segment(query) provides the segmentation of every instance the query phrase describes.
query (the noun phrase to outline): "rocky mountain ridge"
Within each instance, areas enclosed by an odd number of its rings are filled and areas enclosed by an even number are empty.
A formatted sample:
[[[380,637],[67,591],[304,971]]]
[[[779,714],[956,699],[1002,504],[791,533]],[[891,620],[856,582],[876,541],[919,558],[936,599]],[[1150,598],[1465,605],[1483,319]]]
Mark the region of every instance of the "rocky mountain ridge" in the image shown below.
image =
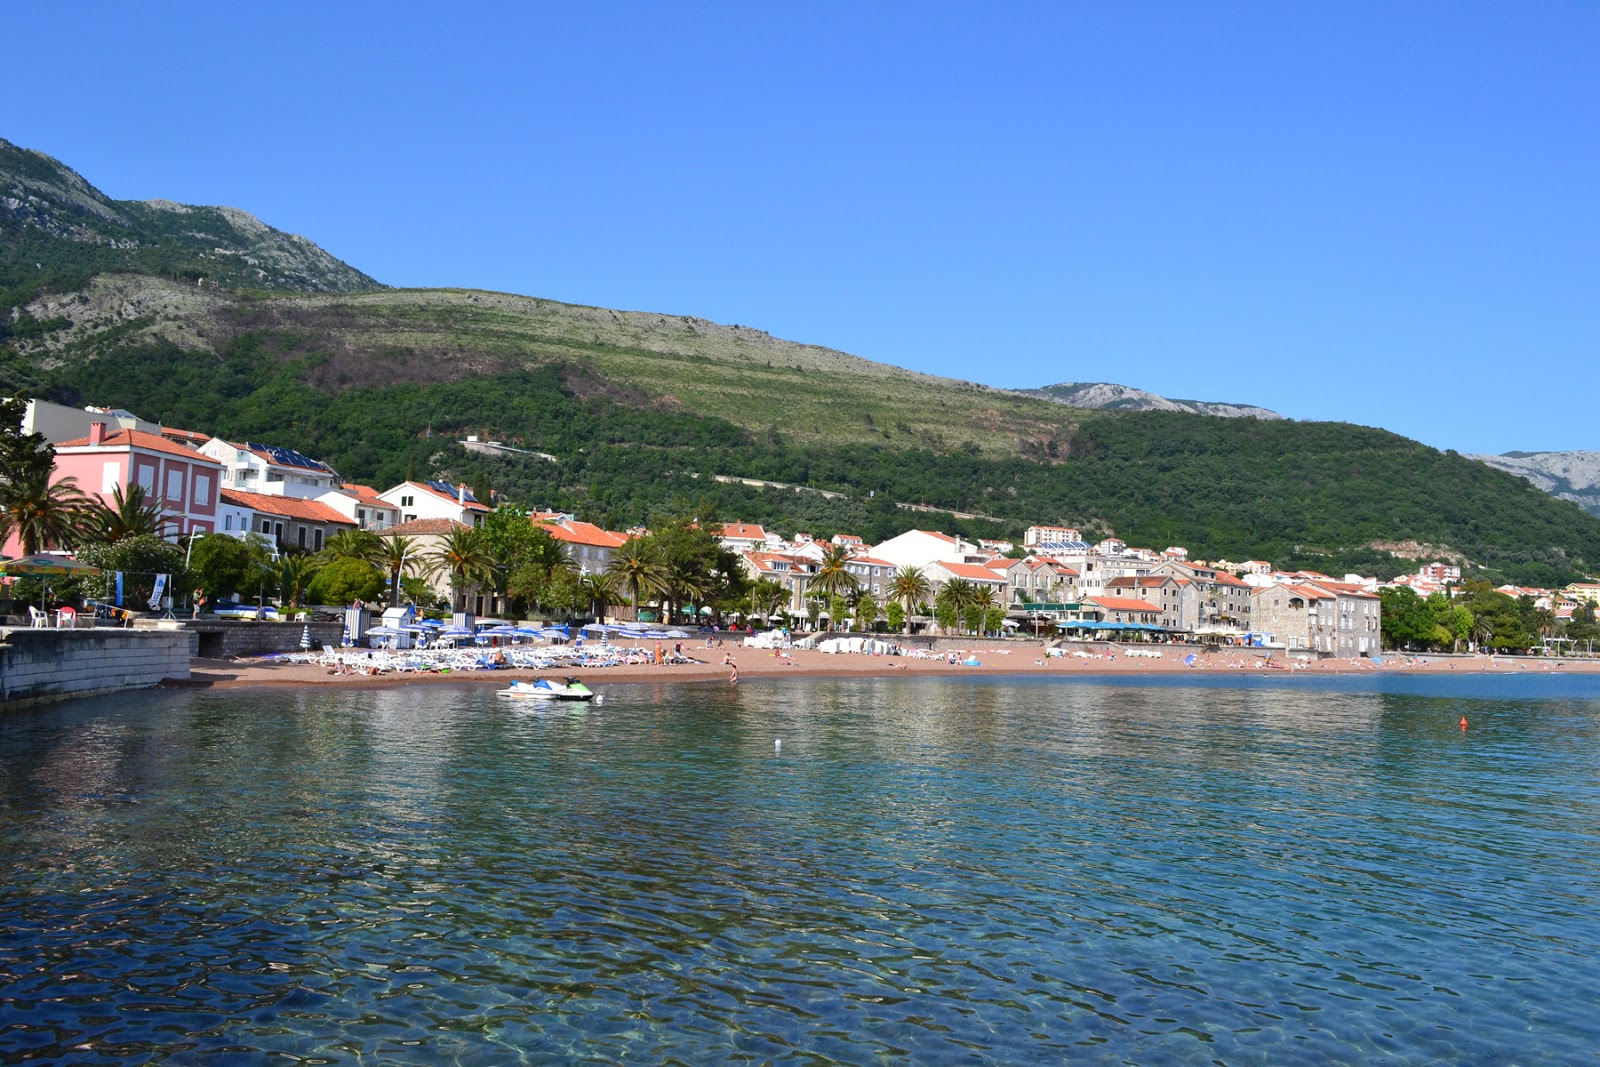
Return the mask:
[[[1466,457],[1503,471],[1524,477],[1544,491],[1560,498],[1576,502],[1589,513],[1600,517],[1600,452],[1588,451],[1538,452],[1513,451],[1502,455],[1473,455]]]
[[[1236,403],[1171,399],[1132,387],[1108,383],[1084,383],[1070,382],[1019,391],[1073,407],[1094,409],[1144,411],[1168,411],[1234,418],[1280,419],[1284,416],[1263,407]]]
[[[306,238],[273,228],[248,212],[232,207],[183,205],[169,200],[112,200],[59,160],[0,139],[0,236],[4,236],[5,265],[14,285],[29,265],[38,273],[133,271],[180,278],[232,288],[318,292],[351,292],[382,288],[373,278],[341,261]]]

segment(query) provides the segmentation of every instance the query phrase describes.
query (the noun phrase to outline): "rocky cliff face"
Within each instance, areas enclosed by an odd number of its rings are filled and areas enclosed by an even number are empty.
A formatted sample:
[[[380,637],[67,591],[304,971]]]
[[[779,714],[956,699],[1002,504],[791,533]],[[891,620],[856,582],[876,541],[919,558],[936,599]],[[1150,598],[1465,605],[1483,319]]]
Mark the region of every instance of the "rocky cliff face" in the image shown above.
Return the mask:
[[[1500,455],[1476,455],[1467,457],[1504,471],[1524,477],[1546,492],[1558,497],[1576,502],[1592,515],[1600,516],[1600,452],[1586,451],[1551,452],[1517,452]]]
[[[1170,399],[1131,387],[1107,383],[1062,383],[1022,392],[1074,407],[1102,409],[1143,411],[1152,410],[1184,412],[1225,417],[1244,417],[1264,419],[1282,419],[1280,414],[1258,406],[1229,403]]]
[[[0,138],[0,233],[11,247],[9,274],[25,270],[92,273],[130,271],[213,282],[223,287],[310,292],[353,292],[383,288],[376,280],[342,262],[307,239],[275,229],[249,213],[235,208],[188,206],[164,200],[122,201],[110,199],[70,168],[43,153],[23,149]],[[16,284],[26,279],[21,275],[6,280]]]

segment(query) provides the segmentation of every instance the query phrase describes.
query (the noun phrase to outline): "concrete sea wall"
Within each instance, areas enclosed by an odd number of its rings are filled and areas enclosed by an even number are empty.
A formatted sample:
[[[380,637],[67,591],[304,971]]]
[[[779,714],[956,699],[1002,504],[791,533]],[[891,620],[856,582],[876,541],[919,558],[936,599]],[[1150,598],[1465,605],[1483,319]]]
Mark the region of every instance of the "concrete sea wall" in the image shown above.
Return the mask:
[[[147,688],[168,679],[187,680],[190,676],[190,658],[197,650],[197,635],[181,630],[157,629],[124,629],[103,627],[76,629],[34,629],[12,628],[0,630],[0,711],[34,704],[133,688]]]

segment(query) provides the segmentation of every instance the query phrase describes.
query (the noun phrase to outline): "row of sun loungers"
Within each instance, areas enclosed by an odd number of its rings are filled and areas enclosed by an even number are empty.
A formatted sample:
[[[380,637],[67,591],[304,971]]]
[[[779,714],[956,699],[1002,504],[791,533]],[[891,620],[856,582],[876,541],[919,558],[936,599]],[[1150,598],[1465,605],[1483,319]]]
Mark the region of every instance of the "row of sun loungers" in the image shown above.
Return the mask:
[[[558,647],[504,647],[495,650],[475,649],[397,650],[323,647],[321,652],[311,651],[283,654],[277,658],[282,662],[312,664],[338,670],[342,667],[354,673],[420,672],[431,673],[507,669],[551,671],[647,663],[653,661],[652,655],[642,648],[603,645],[582,648]],[[497,662],[497,654],[505,662]]]

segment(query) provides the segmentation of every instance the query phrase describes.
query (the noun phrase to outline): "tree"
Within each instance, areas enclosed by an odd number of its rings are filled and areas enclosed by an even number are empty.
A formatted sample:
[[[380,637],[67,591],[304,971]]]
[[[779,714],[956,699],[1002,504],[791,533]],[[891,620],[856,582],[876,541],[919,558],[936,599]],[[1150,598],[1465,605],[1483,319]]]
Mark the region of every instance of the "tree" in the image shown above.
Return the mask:
[[[778,609],[788,598],[788,591],[781,583],[769,578],[763,578],[752,584],[749,591],[749,600],[753,614],[758,615],[769,620]]]
[[[21,428],[26,414],[29,398],[21,393],[10,398],[0,398],[0,489],[16,480],[26,480],[42,475],[47,479],[54,465],[54,452],[45,437],[38,432],[23,434]]]
[[[403,579],[405,575],[419,572],[425,567],[414,538],[391,533],[388,537],[381,537],[377,557],[377,564],[387,577],[387,584],[390,590],[390,607],[398,607],[403,590]]]
[[[23,555],[35,554],[48,547],[70,547],[77,543],[91,502],[70,476],[51,483],[49,469],[26,468],[10,474],[0,489],[0,543],[16,535]]]
[[[343,530],[327,539],[317,558],[324,564],[347,560],[365,563],[376,569],[380,568],[383,550],[380,538],[375,532],[367,530]]]
[[[313,556],[305,554],[290,554],[281,558],[276,567],[277,588],[281,606],[299,608],[303,603],[306,590],[318,572],[318,564]]]
[[[383,574],[368,561],[343,556],[321,567],[306,588],[307,600],[314,604],[342,606],[351,604],[357,600],[373,604],[381,601],[385,584]]]
[[[113,573],[122,572],[124,577],[123,590],[124,604],[143,609],[152,594],[157,573],[169,574],[169,590],[187,585],[188,575],[184,565],[185,548],[150,535],[135,535],[111,544],[91,543],[82,547],[76,557],[101,569],[102,574],[74,580],[80,592],[98,596],[114,587]]]
[[[239,595],[247,599],[272,582],[272,563],[267,550],[269,544],[258,534],[249,534],[242,539],[221,533],[211,533],[194,540],[188,551],[192,577],[197,587],[207,590],[213,600]]]
[[[906,620],[906,614],[905,609],[900,602],[891,599],[886,606],[885,615],[888,628],[892,631],[900,631]]]
[[[638,619],[641,602],[644,598],[661,595],[666,589],[667,575],[659,548],[651,537],[631,538],[617,549],[608,565],[607,572],[617,583],[620,590],[630,596],[635,620]]]
[[[930,585],[920,569],[914,566],[902,566],[897,571],[891,583],[890,592],[891,599],[903,608],[903,621],[906,633],[910,633],[910,618],[916,606],[928,596]]]
[[[859,588],[850,596],[851,608],[855,621],[856,630],[871,631],[875,623],[882,613],[878,600],[868,592]]]
[[[944,621],[947,617],[957,622],[961,621],[966,612],[975,602],[976,588],[972,582],[961,578],[952,578],[941,586],[936,596],[936,608],[940,610],[939,618],[943,627],[947,625]]]
[[[468,527],[455,527],[445,536],[443,541],[424,556],[423,564],[431,575],[448,575],[451,585],[451,611],[459,611],[469,590],[477,586],[490,584],[494,577],[493,557],[475,529]]]
[[[842,544],[829,546],[810,581],[809,588],[830,598],[846,596],[858,587],[859,579],[847,569],[852,557],[848,547]]]
[[[590,615],[595,618],[603,618],[609,605],[613,602],[616,595],[616,586],[612,576],[607,574],[588,574],[580,577],[579,582],[583,594],[587,601]]]
[[[167,521],[161,507],[149,501],[144,487],[136,483],[128,486],[125,494],[121,486],[113,487],[111,504],[96,500],[90,504],[85,526],[88,536],[107,544],[132,536],[162,536]]]

